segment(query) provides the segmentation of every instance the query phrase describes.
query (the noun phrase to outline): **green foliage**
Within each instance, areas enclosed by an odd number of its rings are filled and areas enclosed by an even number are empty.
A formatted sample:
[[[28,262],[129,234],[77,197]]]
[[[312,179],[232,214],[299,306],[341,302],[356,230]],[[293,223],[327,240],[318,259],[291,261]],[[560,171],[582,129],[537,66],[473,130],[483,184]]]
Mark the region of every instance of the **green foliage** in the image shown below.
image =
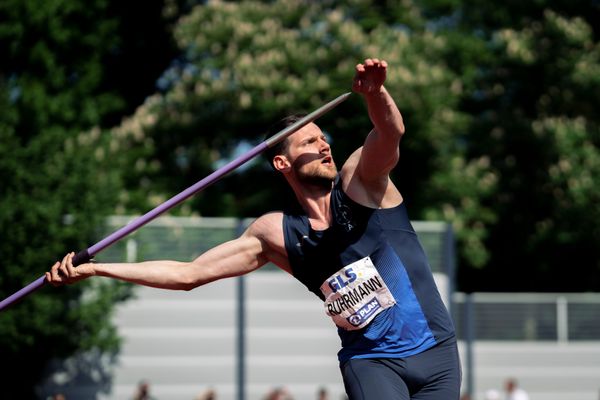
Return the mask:
[[[132,107],[125,101],[131,97],[116,86],[122,75],[114,69],[120,67],[119,49],[140,47],[143,42],[122,44],[119,32],[126,21],[120,9],[106,1],[55,0],[43,1],[3,1],[0,5],[0,52],[2,59],[0,74],[0,255],[3,264],[0,279],[0,298],[5,298],[35,280],[68,251],[83,249],[96,241],[105,216],[113,211],[121,185],[118,170],[113,169],[108,158],[110,137],[101,127]],[[116,351],[119,341],[110,320],[114,304],[128,297],[128,286],[114,282],[85,283],[65,288],[45,287],[0,314],[0,354],[9,368],[1,377],[4,398],[35,398],[34,389],[49,361],[87,350]],[[131,77],[129,81],[140,84],[139,77]]]
[[[419,194],[433,180],[444,180],[431,175],[451,170],[458,179],[462,166],[451,161],[462,156],[462,148],[455,139],[468,124],[469,116],[456,111],[463,89],[461,80],[440,60],[445,51],[447,40],[424,29],[425,24],[418,7],[411,3],[393,8],[397,13],[411,16],[410,25],[374,26],[358,10],[370,9],[369,18],[383,18],[387,9],[368,1],[356,1],[349,5],[325,4],[297,1],[279,1],[267,3],[251,2],[236,3],[212,2],[196,7],[176,25],[175,36],[185,59],[164,75],[171,81],[165,93],[153,96],[114,132],[119,152],[134,155],[128,162],[129,182],[143,182],[142,190],[131,190],[123,200],[123,209],[145,210],[165,200],[165,193],[174,194],[212,172],[217,161],[230,157],[240,142],[258,143],[270,124],[289,113],[312,110],[349,89],[356,64],[367,57],[384,57],[390,65],[386,86],[396,99],[406,117],[408,132],[403,147],[402,163],[396,177],[408,201],[414,204],[415,215],[425,208],[420,201],[431,195]],[[281,205],[281,193],[273,189],[277,183],[269,168],[262,165],[235,173],[174,212],[189,213],[193,210],[204,215],[256,215]],[[342,160],[361,144],[371,127],[363,102],[356,96],[318,122],[331,134],[335,156]],[[473,211],[467,222],[472,225],[479,221],[479,198],[490,192],[473,185]]]
[[[70,146],[65,143],[65,131],[55,128],[33,136],[24,147],[15,134],[4,132],[0,148],[0,172],[3,184],[0,200],[0,229],[3,239],[0,243],[3,273],[0,278],[0,297],[5,298],[39,277],[66,251],[84,248],[96,239],[95,227],[101,226],[103,216],[110,211],[111,197],[118,189],[114,176],[100,172],[102,167],[89,156],[103,147],[100,142]],[[2,377],[5,393],[17,393],[24,398],[31,396],[24,388],[33,388],[49,359],[68,357],[75,351],[96,348],[115,351],[118,340],[109,319],[114,302],[122,300],[126,294],[121,284],[109,283],[92,289],[87,282],[68,288],[43,288],[16,305],[0,313],[0,346],[4,360],[12,366]],[[93,302],[83,302],[83,295],[98,298]]]
[[[175,25],[175,37],[183,57],[162,78],[164,91],[150,98],[134,115],[114,130],[115,148],[132,155],[132,159],[122,160],[130,189],[121,200],[121,210],[145,211],[215,170],[218,162],[240,153],[239,143],[257,144],[270,124],[287,113],[311,110],[348,89],[355,64],[366,57],[377,56],[390,62],[387,86],[405,115],[408,132],[403,141],[401,163],[394,174],[415,218],[441,219],[453,222],[459,242],[460,286],[463,290],[506,290],[512,288],[535,290],[577,290],[586,286],[573,278],[568,285],[549,273],[575,255],[571,249],[561,258],[547,250],[561,244],[559,237],[568,236],[591,266],[583,274],[591,278],[598,275],[597,232],[591,228],[580,235],[548,235],[548,220],[562,219],[565,231],[582,224],[583,214],[569,209],[555,195],[557,186],[573,184],[565,177],[559,182],[555,172],[557,160],[570,159],[576,171],[586,171],[597,150],[597,118],[592,107],[598,101],[598,44],[592,27],[599,10],[577,2],[547,2],[494,4],[477,1],[374,2],[369,0],[314,2],[283,0],[270,2],[209,2],[195,7]],[[238,171],[174,212],[210,215],[256,215],[280,206],[283,192],[273,190],[278,181],[266,169],[256,166]],[[331,134],[334,154],[339,162],[361,143],[371,124],[358,95],[318,122]],[[586,155],[565,155],[567,146],[551,138],[556,122],[568,127],[584,126]],[[598,210],[593,193],[597,181],[591,178],[577,196],[581,210]],[[521,287],[512,285],[512,276],[526,267],[528,271]]]
[[[465,160],[465,147],[459,141],[469,126],[470,116],[456,110],[470,80],[464,81],[443,62],[450,46],[461,49],[459,65],[469,64],[468,72],[474,76],[476,67],[469,63],[482,46],[481,41],[460,41],[454,37],[435,34],[425,29],[426,22],[417,6],[409,2],[394,6],[366,1],[356,1],[351,4],[317,3],[287,0],[267,3],[250,2],[236,3],[212,2],[196,7],[176,25],[175,36],[185,59],[165,75],[172,83],[164,93],[154,96],[130,118],[114,131],[120,151],[134,156],[123,168],[132,171],[127,182],[143,182],[142,190],[131,190],[123,200],[123,208],[139,211],[153,207],[166,199],[165,193],[175,194],[213,171],[218,160],[230,157],[241,140],[257,144],[271,123],[291,112],[309,111],[349,89],[355,64],[367,57],[384,57],[390,66],[386,87],[396,99],[406,119],[408,133],[404,142],[402,160],[395,177],[416,215],[454,221],[462,241],[469,244],[464,253],[469,264],[484,265],[490,257],[483,242],[487,233],[486,227],[495,220],[494,212],[481,204],[492,195],[496,178],[486,162]],[[189,214],[193,210],[204,215],[256,215],[281,206],[283,193],[272,189],[279,185],[269,168],[254,167],[234,174],[175,211]],[[318,122],[331,134],[334,154],[340,161],[361,144],[371,125],[362,102],[357,96]],[[372,20],[387,21],[390,15],[403,16],[390,24],[373,24]],[[469,189],[465,189],[464,169],[472,172]],[[477,184],[481,175],[486,177],[487,186]]]
[[[492,202],[487,205],[494,210],[494,223],[488,226],[484,243],[490,257],[480,272],[468,267],[478,266],[462,260],[459,278],[463,290],[529,290],[574,291],[594,289],[600,282],[600,234],[589,222],[597,220],[600,209],[597,194],[600,188],[596,176],[599,141],[599,120],[593,106],[599,102],[599,46],[593,22],[598,20],[600,9],[596,6],[579,2],[547,2],[494,4],[468,0],[457,7],[463,17],[452,35],[470,37],[485,44],[478,55],[461,46],[454,49],[469,51],[467,56],[458,56],[477,67],[471,75],[461,108],[474,117],[466,137],[469,159],[485,158],[497,180]],[[561,272],[566,265],[572,265],[575,260],[581,260],[568,276]],[[460,251],[465,258],[472,247],[464,242]],[[462,68],[461,63],[451,64],[453,69]]]

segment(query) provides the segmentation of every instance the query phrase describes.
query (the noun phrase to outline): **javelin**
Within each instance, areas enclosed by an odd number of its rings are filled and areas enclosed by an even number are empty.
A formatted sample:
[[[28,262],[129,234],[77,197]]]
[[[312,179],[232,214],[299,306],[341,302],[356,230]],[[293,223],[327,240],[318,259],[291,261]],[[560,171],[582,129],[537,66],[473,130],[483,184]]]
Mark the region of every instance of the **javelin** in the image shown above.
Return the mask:
[[[264,141],[246,153],[240,156],[193,185],[126,225],[90,247],[77,253],[73,259],[73,265],[76,266],[89,262],[92,257],[104,249],[143,226],[157,217],[218,180],[227,174],[283,140],[309,123],[315,120],[338,105],[349,97],[351,92],[341,95],[284,129]],[[43,286],[46,282],[44,275],[0,302],[0,311]]]

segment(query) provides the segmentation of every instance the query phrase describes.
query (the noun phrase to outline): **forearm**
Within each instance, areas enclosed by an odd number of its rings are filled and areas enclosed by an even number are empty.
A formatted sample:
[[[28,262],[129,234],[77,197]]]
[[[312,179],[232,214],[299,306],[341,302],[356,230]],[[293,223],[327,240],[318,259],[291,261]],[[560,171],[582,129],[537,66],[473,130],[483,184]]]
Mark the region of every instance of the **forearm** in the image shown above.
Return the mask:
[[[47,281],[55,286],[74,283],[93,276],[102,276],[152,287],[176,290],[189,290],[219,279],[242,275],[262,266],[268,260],[263,254],[263,242],[254,235],[246,233],[242,237],[222,244],[204,253],[191,262],[182,262],[162,260],[137,263],[88,263],[79,265],[76,269],[73,265],[74,252],[66,254],[61,262],[56,262],[45,275]]]
[[[193,286],[189,275],[190,263],[164,260],[135,263],[99,263],[93,264],[94,275],[113,278],[133,283],[157,288],[177,290],[190,290]]]
[[[142,285],[165,289],[180,290],[190,290],[196,287],[218,280],[244,274],[258,268],[266,262],[260,255],[262,250],[260,241],[253,237],[243,236],[241,238],[224,243],[207,251],[191,262],[182,262],[162,260],[137,263],[124,263],[94,264],[94,275],[118,279]]]
[[[376,92],[368,93],[363,94],[365,100],[367,105],[369,116],[374,125],[377,132],[387,138],[394,140],[399,140],[404,133],[405,129],[402,116],[398,108],[393,99],[383,85],[380,90]]]

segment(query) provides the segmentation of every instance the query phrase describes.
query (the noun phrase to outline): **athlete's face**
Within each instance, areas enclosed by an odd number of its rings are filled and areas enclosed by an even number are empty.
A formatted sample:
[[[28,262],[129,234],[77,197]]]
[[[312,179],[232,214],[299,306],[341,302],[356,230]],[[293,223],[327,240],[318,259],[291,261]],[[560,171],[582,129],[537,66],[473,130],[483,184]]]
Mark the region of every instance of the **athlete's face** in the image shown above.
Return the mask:
[[[279,169],[284,173],[290,173],[294,175],[298,181],[311,184],[330,185],[337,175],[337,169],[335,164],[331,155],[331,149],[327,141],[325,136],[319,127],[312,122],[287,138],[288,142],[288,147],[285,155],[276,156],[274,160]]]

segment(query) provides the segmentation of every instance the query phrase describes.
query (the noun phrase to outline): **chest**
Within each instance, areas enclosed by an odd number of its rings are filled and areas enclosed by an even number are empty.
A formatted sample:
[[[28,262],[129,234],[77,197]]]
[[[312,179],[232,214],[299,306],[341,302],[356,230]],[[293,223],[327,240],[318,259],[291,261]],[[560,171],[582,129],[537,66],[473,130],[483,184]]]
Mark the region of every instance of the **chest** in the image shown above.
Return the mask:
[[[319,288],[326,279],[342,268],[376,252],[382,240],[381,231],[378,227],[377,217],[373,215],[363,215],[358,217],[349,210],[343,210],[334,216],[334,220],[328,229],[321,231],[312,229],[305,217],[290,218],[286,225],[286,247],[288,254],[288,259],[293,275],[307,286],[312,291],[320,296]]]

